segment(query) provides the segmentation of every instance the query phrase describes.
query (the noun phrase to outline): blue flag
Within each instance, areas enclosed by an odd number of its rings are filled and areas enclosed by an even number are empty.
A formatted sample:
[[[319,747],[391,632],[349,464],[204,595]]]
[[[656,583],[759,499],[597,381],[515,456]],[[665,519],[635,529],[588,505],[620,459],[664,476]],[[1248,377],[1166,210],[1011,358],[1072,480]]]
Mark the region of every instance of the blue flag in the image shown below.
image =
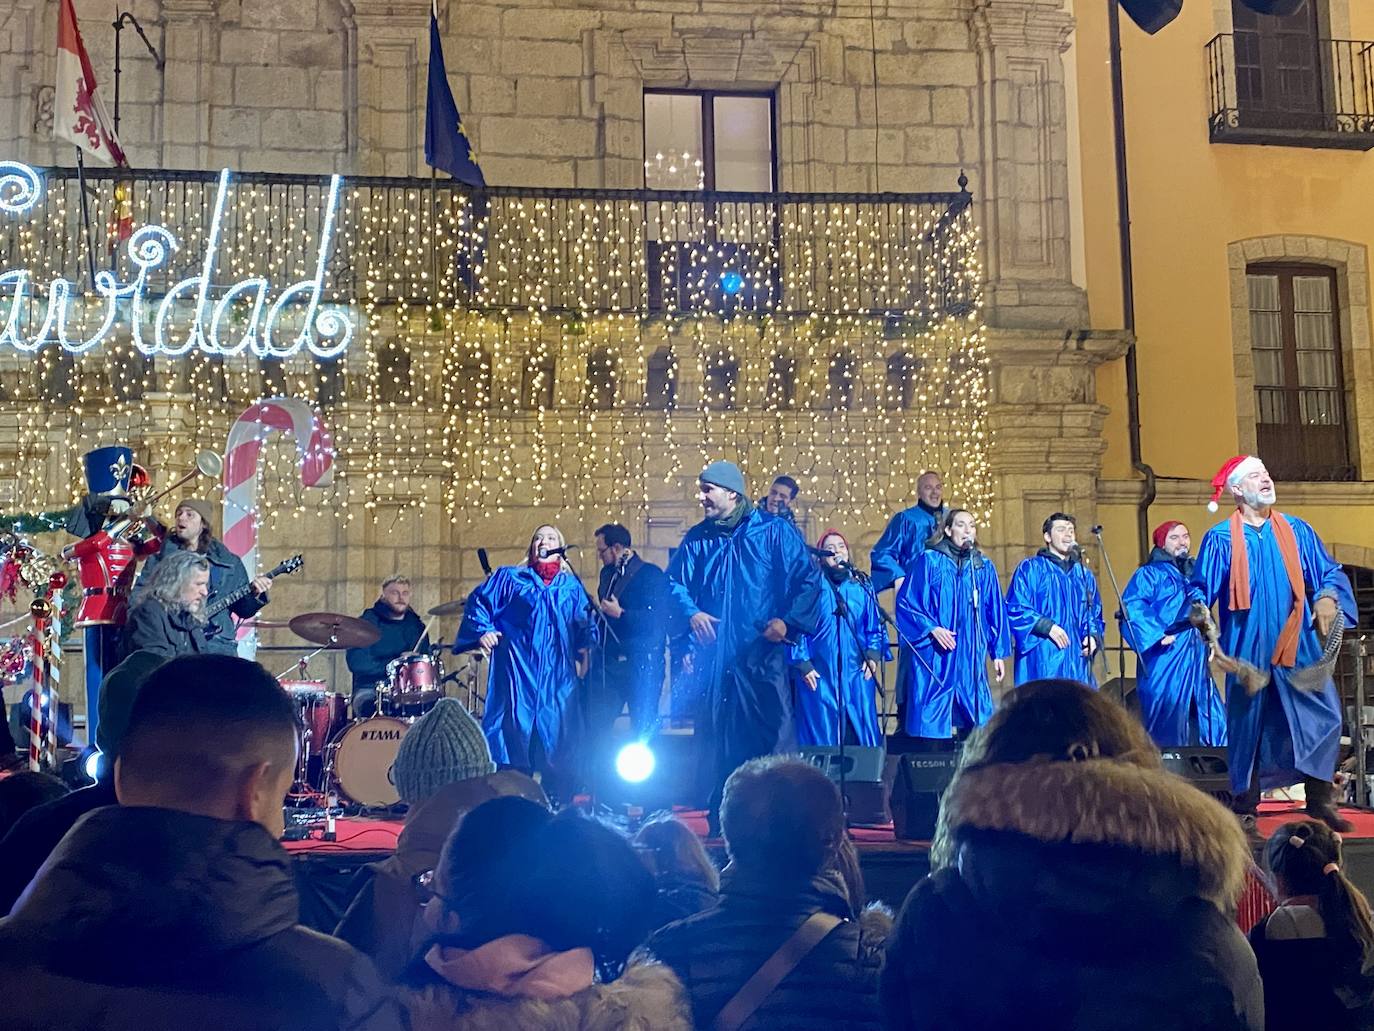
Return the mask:
[[[437,0],[434,1],[431,12],[425,136],[425,160],[432,167],[447,172],[456,180],[470,186],[479,187],[486,186],[483,174],[475,159],[470,142],[462,128],[459,112],[448,81],[437,18]]]

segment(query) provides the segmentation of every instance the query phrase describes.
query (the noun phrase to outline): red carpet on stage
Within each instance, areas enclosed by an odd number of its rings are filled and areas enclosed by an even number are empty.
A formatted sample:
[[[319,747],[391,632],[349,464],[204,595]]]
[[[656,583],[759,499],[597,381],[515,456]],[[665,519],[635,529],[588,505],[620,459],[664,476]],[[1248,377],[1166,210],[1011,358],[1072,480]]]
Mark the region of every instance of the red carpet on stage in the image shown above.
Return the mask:
[[[1264,801],[1259,805],[1258,824],[1260,832],[1267,837],[1284,823],[1308,818],[1300,802],[1278,801]],[[1342,806],[1339,813],[1353,824],[1353,829],[1341,836],[1347,841],[1357,839],[1374,839],[1374,811],[1358,809]]]

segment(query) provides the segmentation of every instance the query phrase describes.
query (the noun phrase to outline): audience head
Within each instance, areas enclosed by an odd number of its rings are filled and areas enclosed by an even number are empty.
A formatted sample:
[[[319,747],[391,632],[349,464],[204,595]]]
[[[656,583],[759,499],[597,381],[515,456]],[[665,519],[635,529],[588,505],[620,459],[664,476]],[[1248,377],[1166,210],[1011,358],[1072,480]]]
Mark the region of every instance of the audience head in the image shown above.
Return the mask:
[[[735,770],[726,781],[720,811],[721,827],[731,862],[741,870],[782,880],[806,880],[835,865],[836,850],[844,836],[844,815],[838,788],[819,769],[796,757],[768,756],[748,761]]]
[[[140,689],[132,707],[115,766],[116,793],[122,805],[168,808],[223,819],[257,822],[278,838],[283,830],[282,802],[294,775],[297,752],[297,725],[293,701],[265,669],[252,661],[225,655],[197,655],[175,658],[153,672]]]
[[[460,947],[473,948],[502,937],[519,934],[537,938],[555,951],[589,948],[604,977],[613,977],[650,929],[654,885],[651,875],[624,837],[615,831],[570,809],[554,818],[523,799],[508,797],[484,803],[466,816],[445,847],[436,886],[450,915],[444,938]],[[488,853],[480,857],[463,853]]]
[[[69,789],[60,779],[42,772],[23,770],[0,779],[0,839],[4,836],[18,819],[31,809],[66,795]]]
[[[699,884],[713,892],[719,891],[719,875],[697,835],[681,820],[669,811],[663,811],[652,816],[639,828],[632,841],[657,879],[672,879]]]
[[[168,661],[168,656],[146,649],[139,649],[130,653],[103,677],[99,701],[99,717],[96,734],[96,745],[101,754],[98,779],[105,781],[112,777],[114,760],[117,756],[127,729],[133,704],[142,686],[153,672]]]
[[[1374,962],[1374,928],[1367,899],[1350,881],[1344,871],[1340,836],[1322,823],[1304,820],[1286,823],[1275,831],[1265,844],[1266,860],[1281,899],[1297,896],[1314,896],[1328,937],[1348,946],[1350,954],[1358,958],[1361,969],[1369,969]]]
[[[447,784],[489,775],[495,772],[489,746],[479,725],[456,698],[439,698],[432,709],[413,724],[402,740],[392,768],[392,777],[402,802],[414,807],[425,801]]]
[[[985,726],[971,734],[961,756],[961,769],[1042,760],[1078,761],[1093,758],[1111,759],[1157,769],[1162,765],[1159,752],[1140,723],[1110,698],[1076,681],[1048,679],[1029,682],[1009,692]]]

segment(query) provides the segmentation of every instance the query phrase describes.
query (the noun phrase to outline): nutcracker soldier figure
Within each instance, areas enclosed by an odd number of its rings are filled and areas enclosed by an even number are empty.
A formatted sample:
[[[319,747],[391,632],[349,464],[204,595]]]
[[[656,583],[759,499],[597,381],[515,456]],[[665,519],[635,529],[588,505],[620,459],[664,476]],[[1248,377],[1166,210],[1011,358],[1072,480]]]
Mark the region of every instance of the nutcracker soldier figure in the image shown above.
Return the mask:
[[[128,447],[110,446],[91,451],[82,458],[88,492],[69,518],[67,530],[83,539],[63,550],[64,557],[76,561],[82,596],[75,625],[84,630],[86,711],[88,741],[94,742],[98,716],[99,693],[104,674],[119,660],[119,632],[125,621],[130,593],[135,579],[137,559],[156,552],[161,544],[161,526],[150,518],[134,515],[129,491],[148,485],[147,472],[132,462],[132,452]]]

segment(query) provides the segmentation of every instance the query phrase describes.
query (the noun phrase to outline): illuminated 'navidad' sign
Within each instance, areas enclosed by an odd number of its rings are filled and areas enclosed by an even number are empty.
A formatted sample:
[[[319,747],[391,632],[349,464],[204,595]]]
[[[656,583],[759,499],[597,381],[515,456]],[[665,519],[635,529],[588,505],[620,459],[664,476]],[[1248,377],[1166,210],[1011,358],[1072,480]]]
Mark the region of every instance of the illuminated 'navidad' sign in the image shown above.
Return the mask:
[[[356,327],[347,309],[320,305],[334,230],[341,178],[332,175],[320,234],[314,277],[288,285],[267,308],[271,284],[261,276],[244,279],[223,288],[213,282],[229,186],[229,169],[220,174],[213,216],[208,230],[200,274],[173,284],[160,298],[148,296],[149,274],[164,265],[180,245],[175,235],[163,225],[147,225],[134,232],[128,242],[129,257],[137,272],[132,282],[121,284],[110,270],[95,273],[94,291],[104,302],[104,317],[94,332],[79,331],[74,339],[69,327],[75,284],[59,276],[50,283],[45,317],[36,335],[25,336],[23,313],[32,301],[32,273],[26,269],[7,270],[0,274],[0,346],[32,354],[54,343],[74,355],[87,352],[109,339],[121,317],[129,325],[134,345],[145,355],[182,356],[196,349],[212,355],[233,356],[249,352],[263,358],[286,358],[305,350],[317,358],[335,358],[348,348]],[[0,162],[0,213],[22,217],[34,208],[42,196],[42,180],[36,170],[20,162]],[[181,340],[171,339],[172,322],[184,323],[190,305],[190,324]],[[281,324],[291,304],[290,321],[301,325],[294,335]]]

